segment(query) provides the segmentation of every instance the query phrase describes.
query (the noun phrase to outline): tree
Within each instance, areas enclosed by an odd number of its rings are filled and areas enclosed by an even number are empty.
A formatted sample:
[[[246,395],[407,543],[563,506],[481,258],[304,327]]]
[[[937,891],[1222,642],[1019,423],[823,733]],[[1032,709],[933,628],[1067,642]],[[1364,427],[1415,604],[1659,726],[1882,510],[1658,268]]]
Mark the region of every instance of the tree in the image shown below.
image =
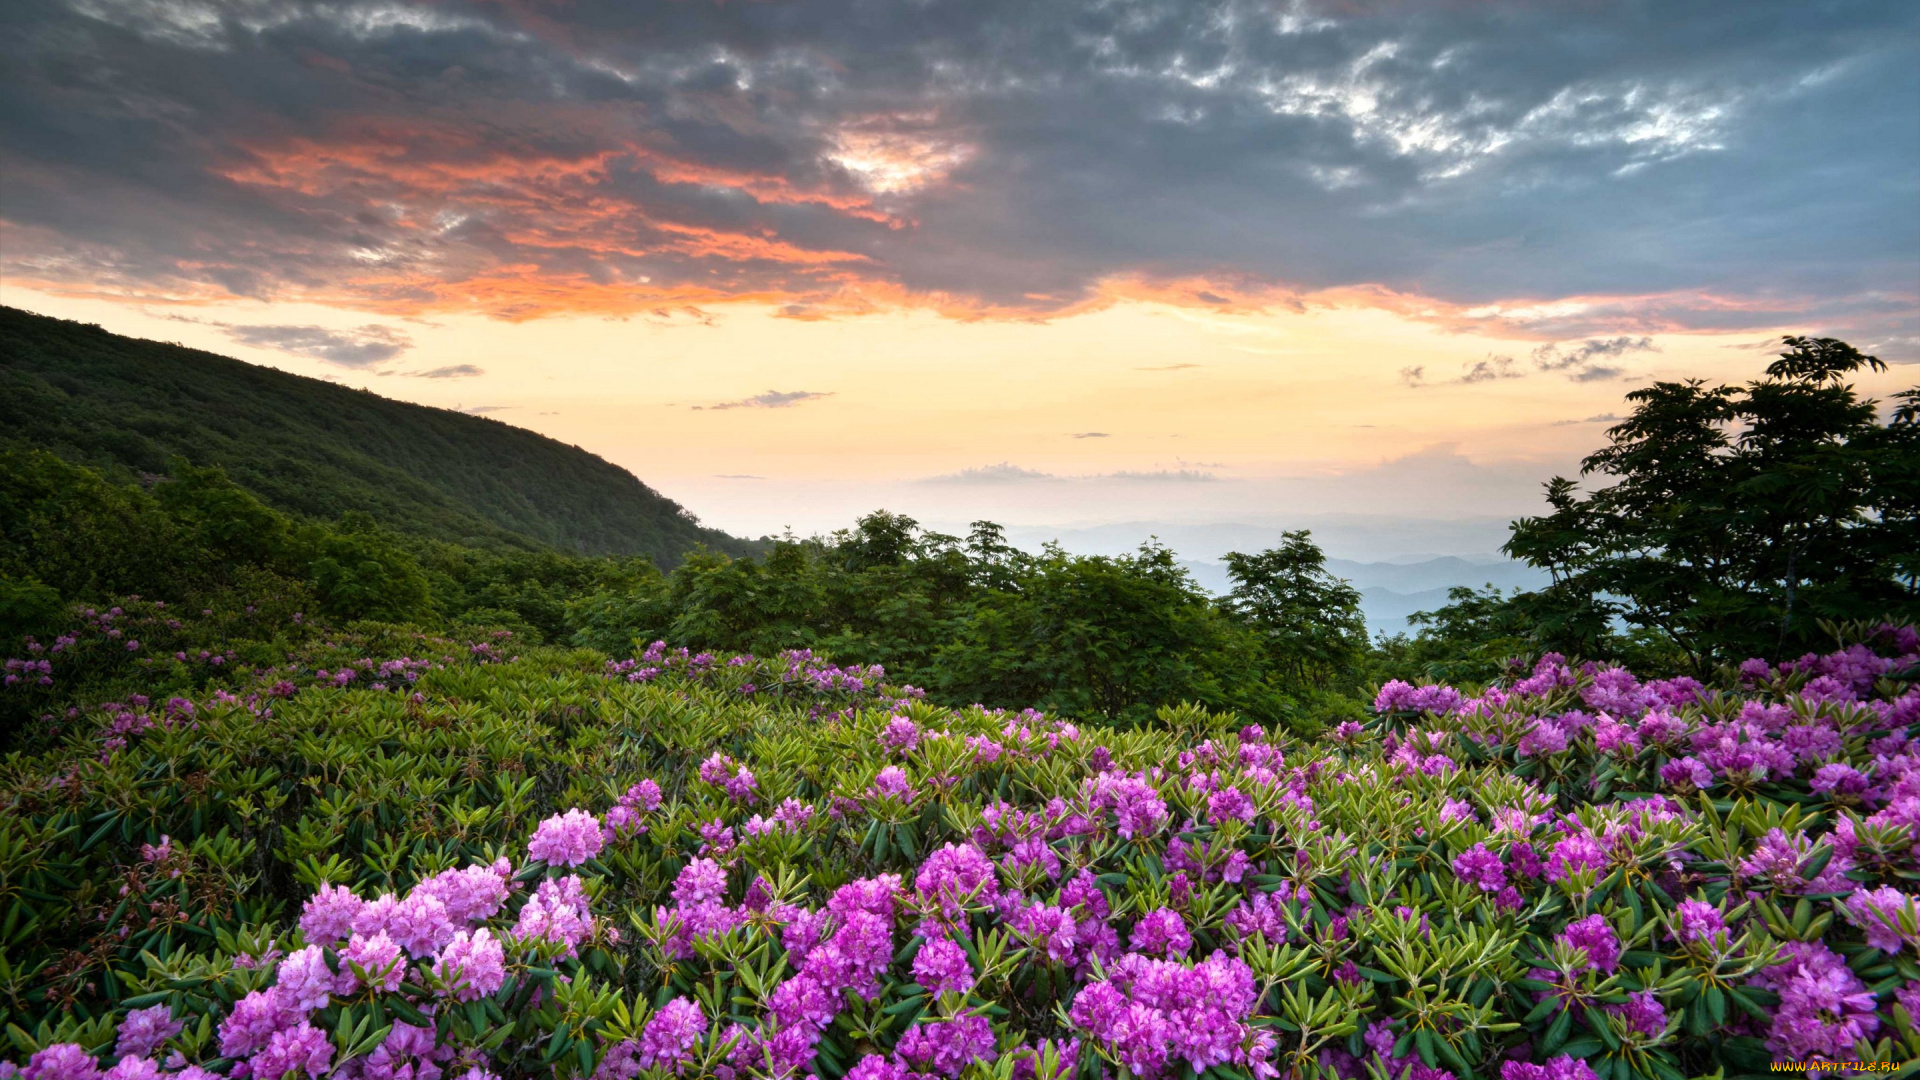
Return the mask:
[[[1582,461],[1582,474],[1615,477],[1616,483],[1583,495],[1573,481],[1556,477],[1546,485],[1550,514],[1517,521],[1504,551],[1554,575],[1552,593],[1590,629],[1595,618],[1618,618],[1666,637],[1696,671],[1748,655],[1788,653],[1817,643],[1819,621],[1913,616],[1917,610],[1912,551],[1920,547],[1912,510],[1914,459],[1912,408],[1881,424],[1875,401],[1861,398],[1844,378],[1863,367],[1884,371],[1883,362],[1835,339],[1788,337],[1785,350],[1760,379],[1746,385],[1707,387],[1702,381],[1662,382],[1627,395],[1634,412],[1608,432],[1609,444]]]
[[[398,622],[424,615],[429,601],[429,581],[414,557],[378,529],[370,517],[355,511],[343,517],[342,531],[310,526],[302,536],[312,555],[308,570],[325,613],[342,620],[371,619]]]
[[[1025,562],[1010,589],[986,592],[954,626],[951,641],[936,654],[937,683],[947,699],[1006,706],[1032,705],[1082,718],[1103,717],[1121,724],[1147,724],[1159,707],[1184,702],[1243,709],[1266,720],[1274,707],[1261,699],[1260,657],[1245,634],[1213,606],[1164,547],[1148,543],[1131,555],[1111,558],[1070,556],[1055,545]]]
[[[201,583],[205,570],[205,553],[181,541],[180,528],[149,493],[134,485],[114,483],[93,470],[69,463],[45,451],[0,451],[0,574],[37,579],[66,599],[103,600],[132,593],[177,598]]]
[[[204,549],[218,561],[271,566],[287,557],[291,534],[288,519],[236,484],[218,467],[197,467],[177,455],[167,462],[171,478],[155,486],[154,495],[185,535],[181,538]]]
[[[1257,633],[1271,669],[1282,685],[1323,690],[1352,680],[1367,651],[1367,634],[1358,590],[1326,570],[1324,553],[1312,542],[1309,531],[1285,531],[1281,545],[1255,555],[1228,553],[1225,558],[1233,588],[1221,604],[1228,613]]]

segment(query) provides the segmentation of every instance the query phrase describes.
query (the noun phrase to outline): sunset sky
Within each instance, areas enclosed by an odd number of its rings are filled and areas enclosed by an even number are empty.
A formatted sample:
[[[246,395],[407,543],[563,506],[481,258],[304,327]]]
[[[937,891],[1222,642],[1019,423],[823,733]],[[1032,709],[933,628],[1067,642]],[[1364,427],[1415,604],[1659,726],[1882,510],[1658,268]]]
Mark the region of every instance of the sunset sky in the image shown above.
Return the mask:
[[[14,0],[0,11],[0,301],[526,426],[609,457],[719,527],[746,534],[834,528],[881,504],[939,522],[1254,521],[1354,513],[1408,519],[1504,516],[1536,508],[1540,482],[1598,445],[1627,392],[1656,378],[1751,379],[1783,333],[1840,335],[1892,364],[1862,385],[1880,395],[1920,382],[1920,4],[1899,3],[1243,2],[1232,0],[531,0],[339,3]]]

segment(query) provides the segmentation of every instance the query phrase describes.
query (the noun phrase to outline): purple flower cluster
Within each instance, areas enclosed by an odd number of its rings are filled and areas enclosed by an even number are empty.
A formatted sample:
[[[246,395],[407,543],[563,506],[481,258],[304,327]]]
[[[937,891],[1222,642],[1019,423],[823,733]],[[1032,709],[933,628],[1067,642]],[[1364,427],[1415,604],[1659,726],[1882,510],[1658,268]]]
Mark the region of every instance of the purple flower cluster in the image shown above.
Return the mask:
[[[703,782],[721,788],[730,800],[744,804],[754,802],[757,798],[758,786],[756,778],[750,769],[725,754],[716,752],[698,767],[698,776]]]
[[[671,1068],[678,1074],[692,1059],[693,1053],[708,1033],[708,1021],[699,1003],[678,996],[659,1008],[644,1026],[635,1057],[640,1068]]]
[[[606,839],[600,821],[592,815],[576,808],[542,821],[528,845],[529,858],[556,866],[577,867],[599,854]]]
[[[1676,909],[1675,939],[1682,944],[1714,946],[1722,941],[1728,930],[1726,920],[1720,909],[1705,901],[1694,899],[1681,900]]]
[[[451,996],[460,1001],[472,1001],[491,995],[503,985],[506,973],[504,947],[486,927],[471,931],[461,930],[441,949],[433,964],[433,974],[447,984]]]
[[[1864,931],[1869,945],[1884,952],[1897,953],[1905,946],[1920,950],[1920,906],[1916,905],[1915,897],[1889,886],[1883,886],[1874,890],[1857,892],[1842,905],[1842,911],[1850,922]]]
[[[1542,1064],[1514,1061],[1502,1062],[1500,1080],[1598,1080],[1594,1071],[1586,1062],[1562,1055]]]
[[[1789,834],[1776,827],[1767,833],[1751,855],[1740,862],[1738,872],[1742,877],[1763,882],[1784,893],[1809,893],[1852,892],[1852,884],[1843,876],[1853,865],[1852,859],[1844,853],[1829,854],[1816,849],[1833,846],[1829,840],[1816,841],[1803,833]],[[1814,859],[1826,858],[1825,866],[1817,874],[1805,872],[1813,869]]]
[[[922,736],[919,728],[909,717],[896,715],[891,718],[886,726],[879,731],[878,740],[882,748],[890,754],[903,756],[911,752],[919,745]]]
[[[1186,956],[1193,944],[1192,936],[1180,915],[1171,909],[1162,907],[1141,916],[1133,926],[1130,938],[1131,948],[1138,953],[1170,959]]]
[[[890,800],[908,804],[914,799],[915,791],[905,770],[895,765],[888,765],[880,770],[867,789],[866,798],[870,800]]]
[[[940,937],[926,942],[915,956],[912,967],[914,980],[933,994],[954,993],[967,993],[973,989],[977,976],[965,949],[951,939]]]
[[[1819,942],[1788,942],[1783,946],[1782,961],[1753,981],[1755,985],[1774,990],[1781,999],[1766,1040],[1769,1049],[1786,1058],[1805,1060],[1814,1058],[1839,1059],[1848,1057],[1856,1041],[1872,1036],[1880,1027],[1876,998],[1838,955]]]
[[[948,843],[928,855],[915,876],[915,889],[921,902],[941,921],[951,922],[959,918],[968,905],[991,904],[998,896],[998,886],[992,861],[977,845]]]
[[[581,877],[575,876],[541,881],[535,893],[521,909],[513,933],[515,938],[546,941],[564,947],[566,955],[573,955],[578,945],[592,933],[594,921]]]
[[[119,1027],[114,1053],[116,1058],[134,1057],[139,1058],[150,1057],[183,1029],[183,1024],[172,1017],[170,1007],[164,1004],[130,1011]]]
[[[1376,712],[1384,714],[1403,713],[1431,713],[1444,716],[1460,710],[1464,700],[1463,696],[1451,687],[1440,685],[1414,686],[1396,678],[1384,684],[1376,697],[1373,707]]]
[[[1612,927],[1603,916],[1595,914],[1568,924],[1556,938],[1558,942],[1581,949],[1585,954],[1587,968],[1609,975],[1618,969],[1622,948],[1620,940]]]
[[[953,1078],[974,1061],[992,1059],[996,1048],[996,1040],[990,1023],[985,1016],[969,1015],[950,1020],[924,1023],[908,1029],[901,1037],[896,1047],[897,1057],[919,1074]]]
[[[643,820],[661,805],[663,797],[659,785],[649,778],[632,785],[608,810],[605,816],[605,826],[608,840],[640,834],[648,830]]]
[[[1505,866],[1500,856],[1488,850],[1484,843],[1479,843],[1454,858],[1452,865],[1453,872],[1462,880],[1473,883],[1483,892],[1497,893],[1507,887]]]
[[[1257,989],[1250,968],[1238,959],[1219,953],[1195,965],[1128,954],[1113,962],[1110,979],[1088,983],[1078,994],[1069,1013],[1071,1021],[1117,1062],[1140,1076],[1155,1076],[1178,1061],[1197,1072],[1228,1063],[1257,1077],[1274,1077],[1278,1072],[1270,1062],[1275,1042],[1271,1033],[1252,1028],[1247,1022],[1256,1003]]]
[[[1154,838],[1167,826],[1171,815],[1158,790],[1146,776],[1106,772],[1090,780],[1089,804],[1096,808],[1112,810],[1119,835],[1128,840]]]
[[[1628,995],[1628,1000],[1623,1004],[1609,1007],[1608,1011],[1623,1021],[1629,1035],[1647,1043],[1654,1042],[1664,1037],[1669,1023],[1667,1012],[1654,991],[1640,991]]]

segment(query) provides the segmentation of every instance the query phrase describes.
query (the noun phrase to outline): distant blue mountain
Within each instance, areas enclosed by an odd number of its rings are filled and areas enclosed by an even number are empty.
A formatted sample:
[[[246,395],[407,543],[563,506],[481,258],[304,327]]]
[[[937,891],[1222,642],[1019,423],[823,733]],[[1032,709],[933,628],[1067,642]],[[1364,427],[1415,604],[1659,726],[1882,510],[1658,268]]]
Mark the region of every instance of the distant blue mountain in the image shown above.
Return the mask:
[[[1491,561],[1470,560],[1454,556],[1443,556],[1412,563],[1360,562],[1329,558],[1328,569],[1361,590],[1361,608],[1371,634],[1411,632],[1407,617],[1419,611],[1433,610],[1447,603],[1447,590],[1453,586],[1483,587],[1490,585],[1506,590],[1539,588],[1549,581],[1545,572],[1511,560]],[[1197,583],[1212,593],[1223,593],[1231,587],[1224,563],[1209,561],[1182,561]]]

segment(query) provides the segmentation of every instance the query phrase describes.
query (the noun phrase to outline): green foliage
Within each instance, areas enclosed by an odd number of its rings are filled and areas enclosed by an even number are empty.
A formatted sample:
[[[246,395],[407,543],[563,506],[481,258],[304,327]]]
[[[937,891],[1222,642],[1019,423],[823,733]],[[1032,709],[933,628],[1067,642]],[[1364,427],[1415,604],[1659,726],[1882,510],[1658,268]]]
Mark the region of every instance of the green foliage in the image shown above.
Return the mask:
[[[488,551],[444,543],[427,543],[414,550],[429,579],[434,612],[448,622],[506,626],[534,641],[562,642],[582,626],[574,622],[569,606],[608,589],[631,593],[664,580],[651,562],[641,557],[582,558],[549,551]],[[624,652],[628,643],[622,640],[601,651]]]
[[[161,582],[196,578],[200,571],[196,557],[177,543],[175,523],[151,496],[137,487],[111,484],[94,471],[70,464],[46,452],[0,450],[0,572],[16,578],[34,577],[65,597],[99,597],[151,590]]]
[[[1885,368],[1879,360],[1833,339],[1787,338],[1787,349],[1760,379],[1743,387],[1665,382],[1629,394],[1633,415],[1609,431],[1610,444],[1583,461],[1583,473],[1612,476],[1617,482],[1581,497],[1573,481],[1558,477],[1546,485],[1551,514],[1516,522],[1506,552],[1553,573],[1555,585],[1532,600],[1543,629],[1577,645],[1597,641],[1613,618],[1660,635],[1696,672],[1751,655],[1799,651],[1820,641],[1819,621],[1911,617],[1920,612],[1920,527],[1915,496],[1920,447],[1913,390],[1900,395],[1904,404],[1885,424],[1843,378],[1862,367]]]
[[[18,656],[27,636],[75,635],[100,657],[57,693],[0,699],[0,736],[18,729],[84,688],[106,696],[153,656],[235,645],[256,664],[280,663],[293,643],[286,631],[308,616],[338,625],[362,619],[450,626],[505,627],[531,642],[566,639],[573,631],[567,606],[597,590],[661,581],[645,558],[578,557],[551,551],[486,550],[404,536],[381,528],[369,515],[353,512],[334,524],[296,522],[231,481],[223,471],[172,459],[167,477],[151,477],[147,486],[120,483],[43,451],[0,451],[0,656]],[[85,635],[93,619],[84,612],[112,606],[144,613],[125,623],[126,641],[95,641]],[[205,688],[198,675],[183,671],[175,681],[181,689]]]
[[[403,536],[357,510],[332,523],[302,523],[265,504],[216,468],[169,461],[169,475],[126,485],[40,450],[0,454],[0,574],[6,574],[5,648],[11,652],[31,632],[59,633],[82,615],[58,615],[50,600],[105,606],[132,595],[186,612],[270,609],[339,625],[357,620],[510,630],[524,643],[569,642],[626,657],[656,639],[697,649],[768,654],[807,648],[850,664],[882,664],[900,681],[929,688],[939,701],[1041,709],[1123,725],[1148,724],[1162,707],[1190,702],[1304,730],[1351,715],[1360,688],[1357,613],[1352,589],[1325,575],[1320,554],[1305,534],[1291,534],[1281,552],[1234,557],[1244,580],[1236,596],[1221,604],[1201,592],[1161,545],[1118,558],[1015,552],[992,523],[977,523],[966,540],[921,530],[911,518],[879,512],[830,537],[780,539],[758,560],[698,549],[668,576],[642,558],[578,557],[547,550],[491,550]],[[229,627],[266,664],[279,663],[290,642]],[[10,700],[0,723],[13,730],[42,715],[50,700]],[[107,694],[127,665],[101,666],[88,683]],[[192,634],[169,633],[168,651],[201,647]]]
[[[691,515],[617,466],[572,446],[488,419],[393,400],[175,345],[121,337],[91,326],[0,307],[0,448],[38,448],[124,478],[164,473],[175,455],[223,472],[273,509],[311,520],[333,520],[356,510],[401,533],[493,548],[643,555],[669,567],[695,545],[746,555],[758,546],[700,526]]]
[[[1285,549],[1264,555],[1233,557],[1249,576],[1238,598],[1220,604],[1198,589],[1167,548],[1153,543],[1121,558],[1073,556],[1053,547],[1032,555],[1008,547],[997,524],[977,521],[966,539],[921,530],[911,518],[881,511],[830,537],[776,540],[763,560],[737,560],[712,552],[695,553],[667,576],[602,591],[571,605],[575,643],[622,655],[658,638],[678,647],[768,655],[786,649],[814,649],[845,662],[885,665],[889,675],[955,705],[1027,706],[1125,725],[1146,724],[1162,706],[1189,702],[1238,711],[1253,719],[1311,727],[1318,716],[1347,715],[1341,699],[1358,691],[1364,638],[1352,589],[1325,574],[1323,558],[1305,533],[1290,534]]]
[[[831,969],[791,954],[789,931],[860,898],[884,897],[865,990],[832,992],[811,1041],[815,1074],[842,1075],[866,1054],[906,1053],[908,1030],[964,1014],[985,1016],[992,1040],[958,1078],[1008,1080],[1025,1046],[1078,1038],[1083,1070],[1116,1073],[1129,1037],[1074,1007],[1097,981],[1129,986],[1119,951],[1148,951],[1147,919],[1175,914],[1183,940],[1154,973],[1162,985],[1244,1002],[1195,1014],[1284,1076],[1337,1077],[1323,1051],[1355,1056],[1377,1075],[1495,1076],[1508,1061],[1587,1061],[1599,1076],[1632,1080],[1767,1073],[1770,1043],[1813,1029],[1830,1059],[1903,1062],[1920,1054],[1902,991],[1920,979],[1909,883],[1918,878],[1910,823],[1809,782],[1816,763],[1723,777],[1709,793],[1671,788],[1661,767],[1752,702],[1834,735],[1839,762],[1870,764],[1907,687],[1878,680],[1869,703],[1802,696],[1809,672],[1696,691],[1658,711],[1681,729],[1649,745],[1605,743],[1603,728],[1583,726],[1546,753],[1520,743],[1601,685],[1586,671],[1450,713],[1390,712],[1324,741],[1243,736],[1238,717],[1192,704],[1163,707],[1145,730],[1080,730],[1057,719],[935,708],[899,687],[784,679],[789,662],[654,654],[638,681],[592,652],[541,647],[504,657],[492,644],[364,623],[300,641],[278,671],[258,670],[176,703],[174,673],[152,664],[134,689],[152,700],[81,709],[49,747],[0,760],[0,1024],[15,1062],[62,1041],[105,1063],[137,1010],[166,1006],[154,1057],[229,1069],[224,1031],[248,993],[293,985],[297,950],[349,974],[342,929],[301,917],[321,883],[401,898],[448,869],[505,876],[496,895],[442,930],[482,925],[500,947],[495,982],[462,997],[430,947],[404,959],[394,988],[325,984],[297,1012],[333,1042],[333,1070],[347,1075],[393,1064],[366,1058],[401,1021],[425,1031],[447,1069],[475,1062],[504,1077],[614,1075],[670,1001],[702,1007],[683,1075],[714,1075],[733,1027],[764,1039],[793,1000],[778,988]],[[964,986],[929,994],[914,961],[937,934],[967,954]],[[562,945],[533,904],[572,877],[585,919]],[[574,808],[596,817],[573,856],[528,841]],[[1021,917],[1052,908],[1105,935],[1060,938]],[[1819,974],[1781,966],[1797,941],[1831,965]],[[972,851],[989,873],[965,884],[950,857]],[[1021,820],[1074,822],[1057,836],[1019,832]],[[164,613],[143,603],[119,617],[134,626]],[[1216,1064],[1209,1079],[1265,1074]],[[1187,983],[1203,956],[1217,976]],[[375,686],[396,665],[414,678]]]
[[[1021,559],[1012,590],[987,590],[953,626],[953,640],[935,655],[933,682],[947,699],[1006,706],[1030,703],[1045,710],[1081,717],[1099,716],[1126,725],[1143,725],[1162,705],[1187,701],[1218,707],[1242,706],[1262,720],[1276,720],[1274,704],[1247,690],[1262,685],[1262,658],[1252,639],[1200,592],[1167,548],[1149,543],[1128,557],[1076,557],[1050,546],[1039,556]]]
[[[65,612],[65,606],[56,590],[31,576],[19,579],[0,575],[0,640],[12,641],[29,634],[43,633],[58,623]]]
[[[213,558],[222,562],[268,565],[291,557],[293,540],[289,521],[230,480],[224,470],[215,467],[197,468],[178,455],[167,462],[171,482],[156,485],[153,491],[162,509],[173,519],[180,542],[203,550]]]
[[[1417,628],[1414,636],[1400,635],[1378,641],[1370,658],[1375,682],[1395,678],[1481,685],[1527,667],[1535,656],[1550,651],[1584,659],[1613,662],[1651,673],[1670,674],[1685,666],[1683,657],[1659,636],[1643,630],[1617,632],[1593,606],[1570,604],[1556,588],[1507,594],[1492,586],[1482,590],[1456,586],[1448,590],[1449,602],[1434,611],[1417,613],[1408,620]]]
[[[1367,638],[1359,591],[1326,570],[1325,557],[1306,531],[1285,532],[1280,546],[1253,556],[1230,552],[1225,559],[1234,586],[1224,604],[1227,610],[1258,633],[1272,670],[1291,685],[1323,690],[1350,676],[1365,659]]]
[[[423,612],[428,602],[428,582],[417,561],[398,545],[374,531],[369,518],[349,518],[345,532],[315,527],[303,532],[301,546],[311,552],[310,573],[323,613],[343,621],[365,619],[404,621]]]

